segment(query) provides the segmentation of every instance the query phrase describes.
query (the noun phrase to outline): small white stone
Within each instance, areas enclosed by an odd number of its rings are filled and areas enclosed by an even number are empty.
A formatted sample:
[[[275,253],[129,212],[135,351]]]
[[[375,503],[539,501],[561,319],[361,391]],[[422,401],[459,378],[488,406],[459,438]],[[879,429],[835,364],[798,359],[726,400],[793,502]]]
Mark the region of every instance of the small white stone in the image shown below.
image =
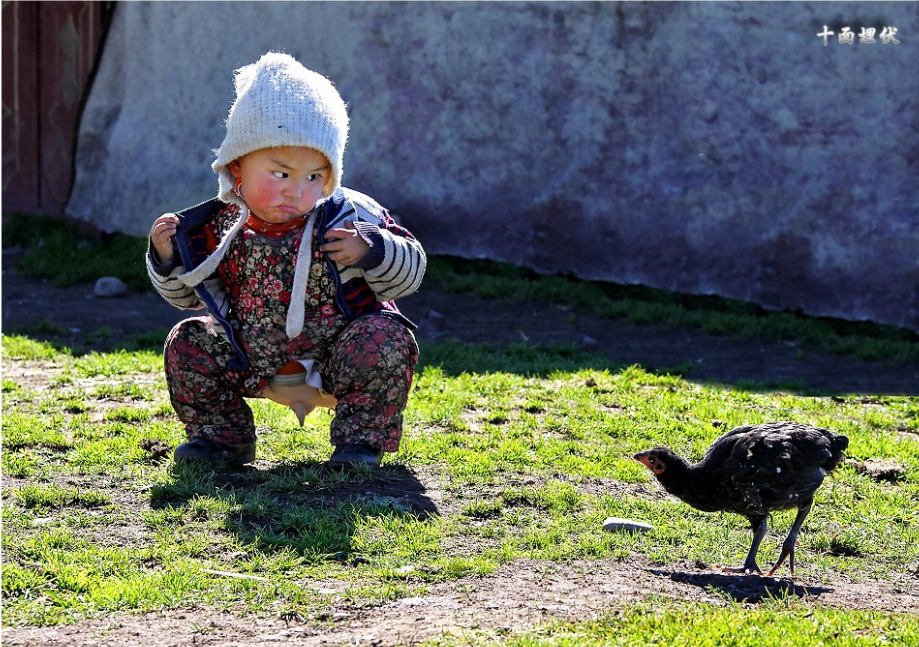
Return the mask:
[[[604,531],[613,532],[628,532],[632,533],[639,532],[646,532],[653,530],[653,526],[649,524],[627,519],[610,517],[605,520],[602,527]]]
[[[426,598],[417,596],[415,597],[410,597],[399,600],[399,603],[406,606],[420,606],[426,604]]]
[[[116,277],[102,277],[95,282],[94,291],[94,296],[104,298],[110,298],[123,296],[127,291],[127,287],[123,281]]]

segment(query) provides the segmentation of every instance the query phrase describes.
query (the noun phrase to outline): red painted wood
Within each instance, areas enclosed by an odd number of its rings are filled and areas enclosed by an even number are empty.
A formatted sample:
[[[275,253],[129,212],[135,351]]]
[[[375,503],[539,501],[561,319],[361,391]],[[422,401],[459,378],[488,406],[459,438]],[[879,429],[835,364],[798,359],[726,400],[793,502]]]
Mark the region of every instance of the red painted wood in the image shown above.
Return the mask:
[[[4,2],[3,8],[3,211],[16,210],[53,215],[62,215],[71,186],[74,150],[80,109],[102,37],[105,2]]]
[[[38,183],[39,173],[39,134],[38,89],[38,2],[3,2],[2,9],[2,194],[3,211],[36,209],[39,203]]]
[[[39,69],[41,105],[40,145],[41,149],[40,170],[40,209],[45,213],[63,213],[71,186],[74,147],[82,98],[93,66],[101,25],[101,3],[87,2],[56,2],[42,4],[41,17],[42,51]]]

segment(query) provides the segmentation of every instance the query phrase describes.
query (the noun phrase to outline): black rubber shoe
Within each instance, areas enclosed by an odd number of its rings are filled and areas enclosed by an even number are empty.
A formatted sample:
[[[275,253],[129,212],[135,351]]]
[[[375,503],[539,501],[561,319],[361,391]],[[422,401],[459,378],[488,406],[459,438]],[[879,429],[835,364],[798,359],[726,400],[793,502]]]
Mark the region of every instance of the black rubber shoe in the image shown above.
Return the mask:
[[[174,462],[191,462],[234,465],[240,465],[252,462],[255,458],[255,452],[256,442],[237,445],[227,445],[199,437],[178,446],[174,453]]]
[[[337,446],[328,462],[329,467],[339,469],[353,467],[360,465],[366,465],[370,467],[377,467],[380,465],[383,452],[374,449],[366,445],[345,444]]]

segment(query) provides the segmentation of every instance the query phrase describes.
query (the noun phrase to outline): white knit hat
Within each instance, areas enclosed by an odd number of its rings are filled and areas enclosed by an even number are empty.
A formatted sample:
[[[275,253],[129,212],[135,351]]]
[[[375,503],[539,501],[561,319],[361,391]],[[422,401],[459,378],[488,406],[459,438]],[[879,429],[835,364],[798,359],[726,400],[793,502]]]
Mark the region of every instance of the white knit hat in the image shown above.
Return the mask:
[[[219,178],[218,199],[242,204],[234,192],[235,179],[229,171],[228,164],[251,152],[266,148],[302,145],[322,152],[331,164],[333,176],[322,196],[327,197],[341,185],[344,150],[348,134],[348,117],[345,103],[331,82],[325,77],[308,69],[286,53],[268,52],[255,63],[238,68],[235,73],[236,98],[227,118],[225,139],[216,153],[217,157],[212,166]]]

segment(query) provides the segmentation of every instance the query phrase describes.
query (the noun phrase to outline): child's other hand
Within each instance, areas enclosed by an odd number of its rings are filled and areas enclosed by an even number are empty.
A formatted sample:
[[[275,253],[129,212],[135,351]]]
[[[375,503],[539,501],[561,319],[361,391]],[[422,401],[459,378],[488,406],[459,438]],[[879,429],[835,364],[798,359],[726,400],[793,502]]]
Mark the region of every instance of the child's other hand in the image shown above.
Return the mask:
[[[351,266],[359,262],[369,251],[370,247],[357,232],[351,220],[345,220],[345,227],[333,229],[326,233],[326,238],[333,241],[320,246],[320,251],[328,253],[330,259],[344,266]]]
[[[152,243],[158,254],[161,261],[165,263],[171,262],[173,255],[173,248],[172,239],[176,232],[179,220],[176,215],[171,213],[162,215],[154,221],[150,234]]]

